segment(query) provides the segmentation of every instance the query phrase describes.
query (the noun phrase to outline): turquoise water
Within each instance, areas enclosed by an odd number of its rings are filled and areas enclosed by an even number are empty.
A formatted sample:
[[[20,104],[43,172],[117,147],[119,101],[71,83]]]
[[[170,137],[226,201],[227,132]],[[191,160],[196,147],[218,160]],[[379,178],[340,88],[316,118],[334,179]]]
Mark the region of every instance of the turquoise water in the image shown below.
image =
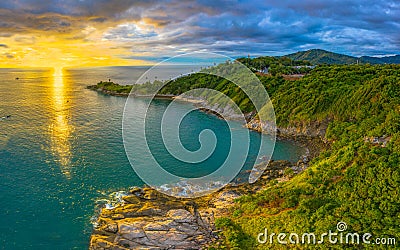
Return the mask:
[[[114,191],[125,190],[132,186],[139,186],[143,184],[132,169],[125,153],[121,133],[122,114],[126,98],[106,96],[86,89],[87,85],[111,78],[115,82],[130,83],[145,71],[146,67],[117,67],[92,69],[64,70],[63,75],[53,75],[52,70],[0,69],[0,117],[11,115],[9,119],[0,119],[0,182],[1,186],[0,199],[0,241],[1,249],[87,249],[91,230],[90,219],[94,212],[95,201]],[[183,144],[190,149],[196,149],[198,134],[204,128],[214,129],[223,140],[228,132],[226,122],[212,116],[196,111],[191,113],[183,122],[187,129],[181,129]],[[184,176],[195,176],[210,172],[216,167],[212,164],[222,160],[227,141],[222,140],[221,149],[205,164],[193,168],[175,161],[167,155],[155,133],[151,146],[155,149],[158,160],[166,162],[171,171]],[[273,158],[296,161],[304,150],[290,142],[277,141]],[[156,117],[169,103],[164,100],[158,100],[151,105]],[[250,168],[256,153],[251,151],[246,167]],[[140,114],[143,100],[137,98],[134,102]],[[255,142],[261,138],[259,134],[252,132],[251,137]],[[176,109],[176,113],[183,112],[189,104],[182,104],[181,108]],[[238,130],[242,129],[240,124],[236,124]],[[139,157],[138,161],[147,162]]]

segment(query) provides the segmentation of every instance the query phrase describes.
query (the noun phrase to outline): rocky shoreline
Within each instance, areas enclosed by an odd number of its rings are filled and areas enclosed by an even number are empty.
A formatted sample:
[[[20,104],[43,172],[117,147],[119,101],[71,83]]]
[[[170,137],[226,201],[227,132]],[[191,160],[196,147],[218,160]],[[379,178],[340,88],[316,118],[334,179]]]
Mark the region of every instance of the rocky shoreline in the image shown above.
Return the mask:
[[[320,121],[304,123],[300,123],[285,127],[275,127],[270,124],[266,123],[260,123],[260,121],[256,119],[249,120],[245,126],[249,129],[254,131],[266,133],[266,134],[271,133],[270,129],[272,128],[276,129],[276,140],[286,140],[293,141],[299,144],[306,149],[307,152],[305,156],[311,159],[319,155],[322,150],[327,149],[330,145],[329,141],[326,140],[325,137],[326,130],[330,121],[328,119],[321,122]]]
[[[264,188],[270,180],[285,181],[293,177],[293,172],[298,173],[305,168],[304,163],[293,165],[287,161],[271,161],[259,180],[252,184],[245,183],[239,184],[229,184],[217,192],[203,197],[189,199],[170,197],[148,187],[131,189],[128,195],[122,197],[120,203],[111,209],[103,208],[98,218],[90,240],[89,250],[111,249],[115,250],[138,249],[202,249],[212,246],[219,246],[219,232],[214,223],[215,219],[229,214],[230,209],[233,205],[235,199],[246,194],[256,193]],[[259,166],[265,168],[265,162]],[[294,171],[286,171],[290,168]]]

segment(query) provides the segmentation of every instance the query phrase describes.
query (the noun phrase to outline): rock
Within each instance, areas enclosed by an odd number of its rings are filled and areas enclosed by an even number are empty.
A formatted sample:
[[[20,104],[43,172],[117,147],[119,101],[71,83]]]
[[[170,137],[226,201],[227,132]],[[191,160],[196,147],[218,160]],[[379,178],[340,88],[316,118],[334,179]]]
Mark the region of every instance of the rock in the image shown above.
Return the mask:
[[[108,223],[105,229],[105,231],[113,233],[116,233],[118,231],[118,227],[117,223],[110,223],[109,225]]]
[[[190,237],[186,234],[170,230],[172,231],[150,231],[146,233],[149,240],[153,241],[154,242],[158,245],[174,246],[178,244],[180,242]]]
[[[136,212],[138,216],[148,216],[163,215],[163,211],[161,209],[152,207],[145,207],[140,209]]]
[[[156,191],[152,191],[150,192],[146,192],[143,197],[146,199],[151,200],[157,199],[159,195]]]
[[[364,142],[373,144],[374,145],[380,145],[382,147],[386,147],[387,143],[390,141],[391,137],[389,136],[383,135],[385,136],[377,137],[366,137],[364,138]]]
[[[189,211],[182,209],[177,209],[175,210],[170,210],[167,214],[168,217],[170,217],[175,221],[181,223],[190,223],[194,221],[194,217],[193,216]]]
[[[135,195],[137,193],[142,193],[142,189],[138,187],[133,187],[130,189],[130,193],[134,194]]]
[[[131,241],[119,236],[117,236],[114,241],[114,242],[116,245],[124,247],[123,249],[152,249],[150,248],[146,248],[142,247],[147,245],[144,244],[149,241],[148,240],[143,242],[142,243],[139,239],[139,242],[135,241]]]
[[[306,142],[307,146],[311,146],[307,144],[309,144],[311,140],[318,140],[319,147],[320,146],[329,142],[325,138],[326,131],[331,118],[327,118],[321,121],[314,121],[308,122],[306,121],[293,123],[286,127],[277,127],[275,123],[273,123],[266,121],[260,122],[257,118],[253,118],[244,126],[250,129],[259,132],[270,134],[276,134],[277,138],[286,138],[290,139],[299,140]],[[317,155],[317,151],[312,154]],[[319,148],[312,148],[315,149]]]
[[[145,226],[144,225],[143,230],[148,231],[167,231],[171,229],[171,228],[175,226],[174,221],[172,220],[164,220],[166,221],[155,222],[151,222]]]
[[[118,219],[122,219],[126,217],[122,214],[113,214],[112,217],[112,219],[116,219],[117,220]]]
[[[133,240],[139,238],[146,237],[146,235],[143,230],[142,228],[142,224],[141,223],[135,224],[125,224],[121,223],[118,227],[119,228],[118,233],[120,235],[124,238],[132,241]]]
[[[90,250],[105,249],[204,249],[218,240],[214,223],[215,218],[224,215],[242,194],[261,191],[267,180],[281,178],[277,181],[284,181],[286,177],[284,175],[285,169],[292,167],[290,162],[284,161],[273,161],[267,166],[261,178],[254,184],[248,184],[228,185],[217,192],[207,196],[189,199],[183,199],[167,196],[147,187],[140,189],[131,189],[131,194],[122,198],[129,204],[118,206],[112,210],[103,209],[97,221],[99,225],[92,233],[90,244]],[[302,160],[300,165],[296,165],[297,170],[305,166]]]
[[[122,199],[127,203],[132,204],[136,204],[140,202],[140,198],[136,195],[131,195],[129,196],[123,196]]]
[[[189,223],[181,223],[176,226],[176,230],[184,233],[188,235],[196,235],[198,232],[199,226],[197,226],[194,222],[193,224]]]

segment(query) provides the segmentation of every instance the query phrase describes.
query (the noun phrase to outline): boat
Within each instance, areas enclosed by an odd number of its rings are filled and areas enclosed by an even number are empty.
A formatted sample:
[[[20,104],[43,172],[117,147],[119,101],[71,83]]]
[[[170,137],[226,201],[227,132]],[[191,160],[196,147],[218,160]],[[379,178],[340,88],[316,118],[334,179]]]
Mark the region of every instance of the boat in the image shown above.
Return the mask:
[[[8,116],[4,116],[0,118],[0,120],[4,120],[12,118],[11,117],[11,115],[6,115]]]

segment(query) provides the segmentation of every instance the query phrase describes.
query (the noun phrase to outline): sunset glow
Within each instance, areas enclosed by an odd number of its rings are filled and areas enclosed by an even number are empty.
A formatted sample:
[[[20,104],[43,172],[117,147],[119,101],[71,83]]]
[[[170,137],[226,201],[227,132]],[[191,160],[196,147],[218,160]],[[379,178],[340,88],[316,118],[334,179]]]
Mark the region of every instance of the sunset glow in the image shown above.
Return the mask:
[[[126,50],[116,47],[116,44],[109,41],[101,41],[101,39],[93,41],[78,41],[70,40],[61,36],[52,35],[48,36],[39,35],[29,37],[16,35],[7,38],[3,38],[2,42],[8,46],[2,49],[4,52],[0,67],[53,67],[57,68],[75,66],[121,66],[142,64],[149,64],[141,60],[129,60],[118,57],[128,53]]]
[[[151,65],[169,57],[187,52],[200,51],[222,52],[229,56],[282,55],[302,50],[317,48],[357,56],[363,55],[376,56],[397,54],[399,50],[398,19],[400,12],[400,4],[390,1],[347,1],[342,3],[335,1],[248,1],[244,2],[170,1],[90,1],[3,1],[0,5],[0,67],[57,67]]]

